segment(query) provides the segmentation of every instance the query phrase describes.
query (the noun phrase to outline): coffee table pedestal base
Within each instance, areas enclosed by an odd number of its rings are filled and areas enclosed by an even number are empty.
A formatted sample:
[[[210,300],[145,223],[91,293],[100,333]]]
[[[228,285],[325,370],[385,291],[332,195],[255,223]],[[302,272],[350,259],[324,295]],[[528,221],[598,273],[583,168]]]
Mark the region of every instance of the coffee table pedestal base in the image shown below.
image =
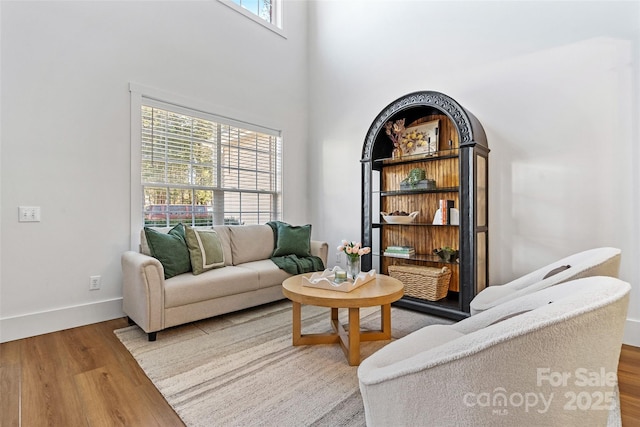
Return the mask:
[[[293,307],[293,322],[292,333],[294,346],[324,344],[340,343],[350,365],[354,366],[360,364],[360,342],[368,341],[385,340],[391,339],[391,304],[381,305],[381,321],[380,330],[370,331],[360,331],[360,316],[359,307],[353,307],[349,308],[348,330],[344,328],[338,319],[338,308],[331,308],[331,322],[334,332],[330,333],[308,334],[302,334],[301,308],[302,304],[292,301]]]

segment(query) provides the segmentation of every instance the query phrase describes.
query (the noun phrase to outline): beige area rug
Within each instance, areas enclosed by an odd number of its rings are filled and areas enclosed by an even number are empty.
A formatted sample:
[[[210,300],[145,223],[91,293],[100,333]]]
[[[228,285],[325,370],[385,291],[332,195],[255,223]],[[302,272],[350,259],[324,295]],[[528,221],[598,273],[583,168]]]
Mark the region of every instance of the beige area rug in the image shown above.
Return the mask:
[[[339,344],[332,344],[294,347],[291,343],[291,302],[282,301],[169,329],[158,333],[157,341],[148,343],[146,334],[136,326],[115,330],[116,335],[135,358],[147,375],[187,426],[365,426],[364,411],[357,379],[357,367],[350,367]],[[447,324],[451,321],[403,309],[392,307],[392,333],[394,340],[429,324]],[[329,308],[303,306],[303,333],[331,331]],[[380,329],[380,311],[378,307],[361,309],[361,328],[366,329]],[[391,341],[362,342],[360,355],[364,359]],[[341,320],[346,324],[347,310],[340,311]]]

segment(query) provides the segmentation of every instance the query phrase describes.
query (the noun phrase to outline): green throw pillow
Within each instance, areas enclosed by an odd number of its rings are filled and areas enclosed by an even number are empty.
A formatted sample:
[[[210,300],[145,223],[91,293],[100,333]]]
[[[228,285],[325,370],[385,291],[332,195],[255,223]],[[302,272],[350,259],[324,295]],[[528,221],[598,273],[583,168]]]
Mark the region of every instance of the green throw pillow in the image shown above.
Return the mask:
[[[191,266],[189,254],[186,243],[184,227],[182,224],[178,224],[167,233],[162,233],[147,227],[144,228],[145,234],[151,254],[154,258],[158,259],[163,266],[164,270],[165,280],[180,274],[191,271]]]
[[[311,225],[309,224],[301,226],[292,226],[285,223],[279,222],[277,228],[277,235],[276,246],[272,255],[275,256],[295,255],[299,257],[306,257],[311,255],[310,250]]]
[[[216,231],[210,229],[204,230],[197,230],[187,226],[185,230],[186,241],[189,252],[193,274],[196,275],[200,274],[211,269],[224,266],[224,255],[221,242]]]

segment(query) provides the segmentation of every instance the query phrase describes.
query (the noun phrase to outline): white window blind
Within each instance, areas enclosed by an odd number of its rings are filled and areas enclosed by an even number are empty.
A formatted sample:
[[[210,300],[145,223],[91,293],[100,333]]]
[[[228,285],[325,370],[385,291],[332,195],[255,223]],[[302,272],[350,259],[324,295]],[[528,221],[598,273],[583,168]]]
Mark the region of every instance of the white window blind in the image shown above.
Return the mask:
[[[162,105],[156,101],[143,99],[141,110],[141,179],[143,190],[143,208],[144,224],[148,226],[168,226],[180,222],[193,225],[234,224],[258,224],[277,219],[281,217],[281,141],[278,132],[249,125],[245,126],[197,111],[169,105]]]

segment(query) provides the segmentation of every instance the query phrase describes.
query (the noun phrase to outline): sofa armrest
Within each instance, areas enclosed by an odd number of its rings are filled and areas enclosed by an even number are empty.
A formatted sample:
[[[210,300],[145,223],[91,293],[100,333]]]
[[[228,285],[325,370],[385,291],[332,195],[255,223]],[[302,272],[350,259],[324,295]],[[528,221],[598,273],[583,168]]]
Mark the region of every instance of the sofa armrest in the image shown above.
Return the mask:
[[[147,333],[155,332],[164,328],[164,270],[162,264],[155,258],[133,251],[127,251],[122,255],[121,260],[123,275],[123,311],[140,327]]]
[[[310,247],[311,251],[311,255],[317,256],[322,259],[324,265],[327,266],[328,250],[328,243],[323,241],[319,241],[311,240]]]

